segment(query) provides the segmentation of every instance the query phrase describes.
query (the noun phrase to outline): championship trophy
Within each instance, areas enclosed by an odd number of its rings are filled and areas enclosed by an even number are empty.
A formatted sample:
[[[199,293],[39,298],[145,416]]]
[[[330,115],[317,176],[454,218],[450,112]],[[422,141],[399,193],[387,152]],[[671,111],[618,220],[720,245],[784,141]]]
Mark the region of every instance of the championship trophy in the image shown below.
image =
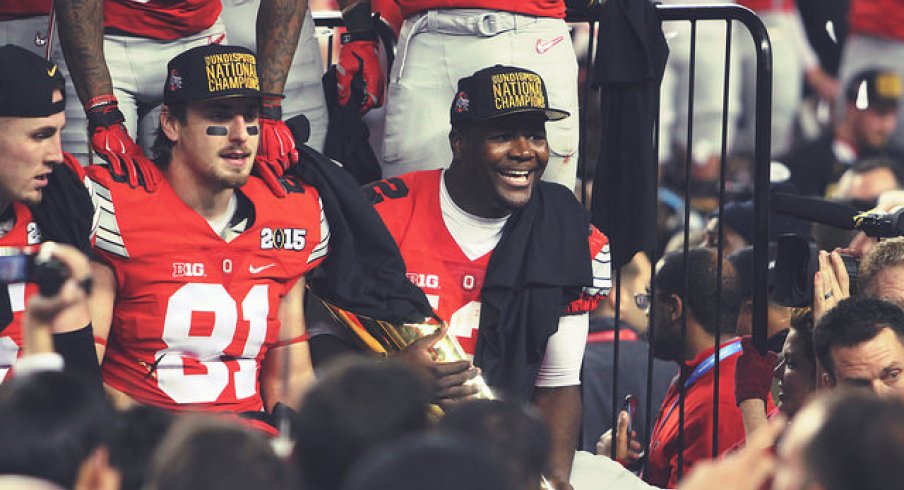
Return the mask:
[[[354,334],[369,350],[386,355],[402,351],[416,340],[434,333],[444,326],[431,318],[429,322],[396,324],[360,315],[353,314],[326,302],[322,302],[332,317]],[[449,362],[469,359],[455,336],[447,332],[429,351],[435,362]],[[472,398],[489,399],[496,398],[482,376],[478,375],[465,384],[476,386],[477,392]]]

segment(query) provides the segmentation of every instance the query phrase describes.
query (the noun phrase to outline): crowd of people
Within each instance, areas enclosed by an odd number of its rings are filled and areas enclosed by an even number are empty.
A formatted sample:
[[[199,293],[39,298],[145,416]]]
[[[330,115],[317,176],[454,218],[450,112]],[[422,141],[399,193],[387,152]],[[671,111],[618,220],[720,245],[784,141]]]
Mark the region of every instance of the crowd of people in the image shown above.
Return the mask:
[[[578,168],[580,138],[594,133],[579,123],[579,61],[565,12],[587,2],[467,0],[259,0],[44,0],[0,5],[0,286],[0,447],[0,488],[97,489],[552,489],[875,489],[904,487],[904,278],[904,238],[894,236],[904,199],[904,153],[898,120],[904,112],[904,8],[895,0],[738,0],[761,18],[775,44],[771,191],[851,210],[849,229],[771,210],[768,281],[755,282],[751,155],[753,56],[744,42],[727,45],[732,29],[662,25],[671,53],[663,78],[658,166],[661,219],[656,223],[659,246],[618,265],[609,243],[621,230],[597,228],[579,197],[592,176]],[[312,10],[341,11],[338,56],[326,74]],[[374,159],[382,179],[360,182],[359,163],[332,159],[337,140],[343,154]],[[753,341],[759,298],[767,290],[766,345]],[[723,207],[713,201],[721,172],[732,185]],[[882,234],[862,224],[866,214],[885,223]],[[675,205],[683,186],[690,186],[691,201]],[[688,118],[690,89],[702,101]],[[737,75],[722,86],[725,62]],[[608,0],[630,11],[631,0]]]

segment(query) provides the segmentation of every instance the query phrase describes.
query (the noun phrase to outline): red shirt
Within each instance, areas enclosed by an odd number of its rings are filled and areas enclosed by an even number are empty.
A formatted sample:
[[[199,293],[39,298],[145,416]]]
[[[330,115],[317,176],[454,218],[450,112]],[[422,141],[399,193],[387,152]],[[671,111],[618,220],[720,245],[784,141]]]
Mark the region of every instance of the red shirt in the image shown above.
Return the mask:
[[[141,37],[162,40],[173,40],[195,34],[209,28],[215,23],[223,7],[219,0],[104,0],[104,27]]]
[[[281,324],[278,317],[280,301],[300,277],[320,263],[326,252],[321,206],[316,190],[307,186],[283,199],[274,197],[263,182],[253,176],[239,191],[251,202],[243,208],[253,208],[253,217],[245,230],[228,243],[215,233],[204,219],[181,200],[164,180],[153,195],[113,180],[105,167],[89,166],[89,187],[97,209],[96,256],[113,268],[117,285],[116,301],[102,369],[104,382],[142,403],[172,410],[259,411],[263,407],[259,387],[260,365],[277,340]]]
[[[0,21],[11,20],[30,17],[41,16],[45,16],[49,15],[51,5],[49,0],[0,0]]]
[[[482,9],[504,11],[539,17],[565,18],[566,10],[564,0],[451,0],[396,0],[405,18],[423,11],[441,9]]]
[[[654,427],[644,479],[651,485],[663,488],[675,488],[678,483],[678,468],[679,386],[684,383],[675,379],[667,392]],[[712,458],[713,396],[715,369],[710,369],[687,388],[685,399],[685,442],[683,475],[687,475],[689,471],[696,462]],[[735,354],[728,358],[722,357],[720,366],[718,416],[719,455],[745,439],[742,415],[736,404],[734,386],[736,364],[739,356]],[[698,355],[693,361],[686,363],[689,374],[714,352],[715,348],[709,348]],[[724,347],[737,339],[722,343]]]
[[[27,299],[37,292],[37,287],[30,283],[16,283],[8,285],[9,298],[13,313],[13,318],[10,324],[0,331],[0,383],[9,375],[12,366],[20,355],[23,341],[22,319]],[[32,213],[26,205],[14,201],[11,206],[15,216],[15,223],[12,229],[0,238],[0,247],[21,247],[39,244],[41,240],[41,234],[37,225],[33,220]]]
[[[737,4],[744,6],[756,12],[783,11],[789,11],[795,9],[795,4],[794,0],[737,0]]]
[[[900,40],[904,40],[904,3],[900,0],[851,0],[849,19],[850,32]]]
[[[371,197],[376,196],[375,207],[398,245],[406,265],[408,277],[423,290],[438,316],[449,325],[449,331],[456,336],[467,354],[474,355],[480,314],[480,293],[492,251],[473,260],[468,258],[447,229],[443,219],[440,204],[440,181],[442,169],[409,173],[399,177],[378,182],[371,187]],[[570,305],[565,313],[580,313],[592,310],[608,291],[608,286],[601,283],[609,281],[608,269],[609,251],[607,238],[594,227],[589,234],[591,254],[602,262],[605,272],[594,272],[602,276],[597,284],[604,287],[598,290],[585,289],[585,294]]]

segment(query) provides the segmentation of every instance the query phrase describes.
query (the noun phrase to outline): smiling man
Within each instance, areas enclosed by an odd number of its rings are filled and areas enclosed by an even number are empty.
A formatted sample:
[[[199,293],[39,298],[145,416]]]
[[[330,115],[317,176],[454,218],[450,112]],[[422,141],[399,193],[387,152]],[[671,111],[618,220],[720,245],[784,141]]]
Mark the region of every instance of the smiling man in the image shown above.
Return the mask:
[[[367,191],[401,250],[409,277],[425,292],[435,310],[496,390],[533,402],[545,416],[553,435],[551,480],[559,488],[566,488],[581,415],[580,368],[589,324],[588,314],[610,288],[609,240],[591,225],[585,211],[564,186],[539,181],[550,158],[544,123],[568,116],[565,111],[548,108],[545,84],[538,74],[524,69],[497,65],[460,80],[450,111],[452,128],[449,137],[453,158],[448,170],[416,172],[374,183]]]
[[[819,359],[826,372],[822,381],[826,386],[846,385],[857,386],[869,389],[882,396],[896,396],[904,398],[904,311],[896,305],[883,300],[864,298],[850,298],[841,302],[823,317],[816,326],[814,333],[814,346]]]
[[[173,410],[203,410],[257,413],[271,409],[279,400],[293,406],[311,375],[301,303],[304,276],[325,257],[329,233],[317,191],[288,177],[281,179],[288,196],[278,199],[260,179],[250,175],[260,136],[261,95],[255,54],[245,48],[211,45],[189,50],[169,61],[158,135],[154,147],[160,187],[154,194],[136,189],[104,167],[89,167],[89,185],[97,206],[96,257],[95,325],[104,355],[102,366],[105,384],[129,400]],[[288,354],[292,365],[286,370],[278,359]]]

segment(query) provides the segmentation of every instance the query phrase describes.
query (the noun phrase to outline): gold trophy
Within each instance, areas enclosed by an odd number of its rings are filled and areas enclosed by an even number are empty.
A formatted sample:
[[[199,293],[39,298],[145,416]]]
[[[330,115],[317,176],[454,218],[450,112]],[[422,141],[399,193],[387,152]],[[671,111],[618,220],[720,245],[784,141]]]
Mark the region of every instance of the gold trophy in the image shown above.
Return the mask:
[[[416,340],[434,333],[444,325],[433,322],[396,324],[359,315],[352,314],[328,303],[322,302],[335,319],[350,330],[370,350],[386,355],[404,350],[408,346]],[[447,332],[430,350],[431,355],[436,362],[447,362],[463,360],[470,360],[455,337]],[[477,392],[472,398],[489,399],[496,398],[481,374],[465,383],[477,387]]]

